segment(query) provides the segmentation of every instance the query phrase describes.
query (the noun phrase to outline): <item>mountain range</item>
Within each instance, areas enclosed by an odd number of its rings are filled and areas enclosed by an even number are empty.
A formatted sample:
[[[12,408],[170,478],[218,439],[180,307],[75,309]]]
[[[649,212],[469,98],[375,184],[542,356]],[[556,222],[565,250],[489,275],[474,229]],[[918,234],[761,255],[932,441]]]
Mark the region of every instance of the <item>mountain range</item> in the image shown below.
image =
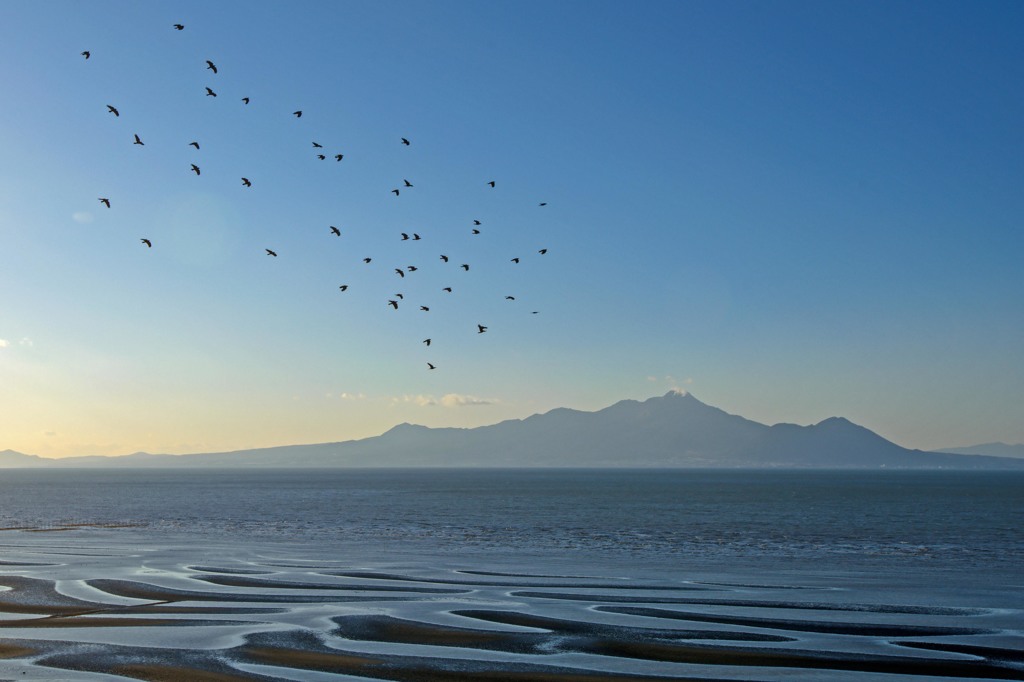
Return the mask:
[[[624,400],[592,413],[560,407],[545,413],[474,428],[433,428],[403,423],[376,437],[341,442],[284,446],[227,452],[180,455],[138,453],[117,457],[90,456],[50,459],[7,450],[0,452],[0,468],[148,468],[171,467],[292,468],[333,467],[527,467],[888,468],[1024,469],[1024,460],[978,454],[957,454],[906,449],[839,416],[808,426],[782,423],[768,426],[702,403],[689,393],[672,392],[642,401]]]

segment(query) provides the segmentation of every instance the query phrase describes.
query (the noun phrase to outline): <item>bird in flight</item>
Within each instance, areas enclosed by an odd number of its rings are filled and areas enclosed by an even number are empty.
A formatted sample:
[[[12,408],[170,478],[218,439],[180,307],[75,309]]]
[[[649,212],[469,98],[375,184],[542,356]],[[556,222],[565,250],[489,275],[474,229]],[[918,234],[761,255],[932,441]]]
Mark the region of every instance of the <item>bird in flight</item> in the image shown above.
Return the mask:
[[[266,253],[271,256],[276,257],[279,255],[271,249],[265,249]]]
[[[392,192],[397,196],[401,195],[399,189],[393,189]]]
[[[408,234],[403,232],[402,234],[401,232],[401,240],[409,240],[409,238]]]
[[[348,289],[348,285],[340,285],[339,288],[342,292],[346,291]]]
[[[447,256],[443,254],[441,256],[440,254],[440,259],[444,262],[448,262],[449,260],[448,256]]]
[[[422,342],[427,346],[429,347],[431,343],[431,339],[429,338],[426,339]]]
[[[339,162],[342,160],[344,155],[342,154],[336,154],[334,158]]]
[[[474,219],[473,222],[474,225],[478,226],[482,224],[481,221]]]
[[[519,264],[518,263],[520,262],[520,258],[516,257],[511,259],[511,262]]]
[[[399,275],[404,278],[405,276],[405,272],[399,268],[396,268],[394,271]]]
[[[546,254],[548,250],[547,248],[543,248],[538,251],[538,253],[542,255]]]
[[[389,300],[387,305],[391,305],[396,311],[398,308],[398,302],[394,300]]]
[[[144,146],[144,144],[141,140],[138,134],[134,134],[134,140],[133,144],[137,145]]]
[[[89,59],[91,55],[91,52],[87,50],[81,53],[82,57],[83,55],[85,59]]]
[[[514,301],[515,299],[515,297],[510,295],[508,295],[504,297],[506,300],[510,300]]]
[[[413,187],[412,183],[411,183],[406,179],[403,180],[405,187]]]
[[[413,240],[420,240],[421,238],[417,233],[413,233]]]
[[[207,68],[208,70],[212,70],[215,75],[218,72],[217,68],[212,61],[208,60],[206,60]]]
[[[201,174],[198,166],[194,164],[191,164],[191,170],[196,173],[197,177]]]
[[[250,100],[250,98],[248,97],[243,97],[241,101],[243,101],[244,104],[249,104]]]
[[[107,198],[99,198],[99,201],[105,205],[109,210],[110,207],[110,200]]]
[[[242,179],[241,177],[242,184],[246,187],[251,187],[251,181],[247,178],[243,177]]]
[[[215,97],[217,96],[215,92],[210,88],[206,86],[206,96],[211,96]]]
[[[141,242],[151,249],[152,245],[152,244],[150,240],[146,238],[142,238]]]
[[[463,264],[459,267],[461,267],[466,271],[468,271],[470,268],[468,264]]]
[[[429,370],[433,370],[437,368],[432,364],[428,362],[427,364]]]
[[[547,202],[542,202],[538,204],[540,205],[538,206],[542,207],[547,205]]]
[[[179,23],[173,25],[173,28],[179,31],[180,31],[184,29],[184,25],[183,25]]]
[[[494,188],[496,183],[492,180],[487,183],[490,187]]]
[[[327,157],[323,154],[318,154],[317,157],[320,160],[325,160],[326,158]]]
[[[400,139],[403,145],[408,146],[410,145],[410,141],[404,137]]]
[[[301,118],[303,112],[301,111],[303,110],[298,110],[294,112],[293,111],[293,115],[297,117],[297,118]]]
[[[372,259],[368,257],[367,257],[363,259],[363,262],[368,264],[369,263],[373,260]]]
[[[341,235],[340,229],[334,226],[330,226],[330,228],[331,232],[337,236]]]
[[[420,310],[425,312],[430,310],[429,307],[425,306],[420,306]]]
[[[404,295],[401,293],[396,293],[395,296],[399,299],[404,300]]]
[[[487,327],[479,324],[477,325],[478,329],[478,333],[483,333],[489,328]]]
[[[481,233],[479,229],[474,228],[472,231],[472,234],[476,235]]]
[[[189,143],[189,146],[192,146],[198,150],[200,149],[200,146],[198,142],[194,141]]]
[[[322,148],[322,145],[318,143],[315,141],[313,141],[312,144],[313,148]]]
[[[446,287],[442,289],[442,290],[448,293],[450,293],[452,292],[452,288],[450,287]]]
[[[112,113],[117,117],[119,117],[119,113],[117,109],[111,105],[107,105],[107,107],[110,113]]]
[[[417,270],[418,268],[415,266],[407,266],[407,270],[411,272],[413,272]]]

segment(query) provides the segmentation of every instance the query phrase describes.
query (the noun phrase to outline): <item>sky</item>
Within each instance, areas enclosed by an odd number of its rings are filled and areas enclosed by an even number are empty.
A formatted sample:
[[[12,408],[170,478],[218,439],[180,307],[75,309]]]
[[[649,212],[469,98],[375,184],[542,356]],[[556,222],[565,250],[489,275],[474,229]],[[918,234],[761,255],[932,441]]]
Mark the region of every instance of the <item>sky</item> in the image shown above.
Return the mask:
[[[0,329],[0,447],[46,457],[203,452],[367,438],[402,422],[468,428],[564,407],[586,410],[681,389],[714,406],[765,423],[810,423],[841,415],[907,447],[927,449],[994,441],[1024,443],[1024,41],[1024,4],[1013,2],[613,2],[607,1],[95,2],[6,0],[0,8]]]

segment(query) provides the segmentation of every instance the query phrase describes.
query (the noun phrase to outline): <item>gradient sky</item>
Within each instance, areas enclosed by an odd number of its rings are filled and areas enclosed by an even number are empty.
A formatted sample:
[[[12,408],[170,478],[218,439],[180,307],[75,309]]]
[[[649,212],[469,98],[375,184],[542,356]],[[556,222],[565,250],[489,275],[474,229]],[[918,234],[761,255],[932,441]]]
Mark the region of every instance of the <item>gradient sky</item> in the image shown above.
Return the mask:
[[[405,421],[435,426],[476,426],[565,406],[589,410],[682,387],[705,402],[762,422],[812,423],[840,414],[904,446],[927,448],[991,441],[1024,442],[1024,6],[1018,2],[215,2],[7,1],[0,8],[0,348],[0,447],[43,456],[211,451],[367,437]],[[422,268],[401,280],[392,270],[409,265]],[[386,305],[396,292],[407,294],[398,311]],[[401,242],[399,232],[422,233],[421,242]],[[313,140],[322,143],[329,160],[316,160]],[[394,197],[404,178],[416,185]]]

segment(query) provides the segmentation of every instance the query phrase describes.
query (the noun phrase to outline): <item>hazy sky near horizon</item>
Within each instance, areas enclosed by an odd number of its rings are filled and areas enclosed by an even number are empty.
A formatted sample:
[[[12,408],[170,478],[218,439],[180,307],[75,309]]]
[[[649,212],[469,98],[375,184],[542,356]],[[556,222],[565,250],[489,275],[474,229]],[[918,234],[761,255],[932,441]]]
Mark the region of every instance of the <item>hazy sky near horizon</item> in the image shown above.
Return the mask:
[[[137,2],[0,3],[0,71],[5,99],[0,128],[0,447],[44,456],[211,451],[367,437],[404,421],[436,426],[477,426],[563,406],[588,410],[681,387],[708,404],[763,422],[811,423],[842,415],[904,446],[926,448],[991,441],[1024,442],[1024,78],[1024,4],[951,2]],[[386,303],[404,292],[398,311]]]

